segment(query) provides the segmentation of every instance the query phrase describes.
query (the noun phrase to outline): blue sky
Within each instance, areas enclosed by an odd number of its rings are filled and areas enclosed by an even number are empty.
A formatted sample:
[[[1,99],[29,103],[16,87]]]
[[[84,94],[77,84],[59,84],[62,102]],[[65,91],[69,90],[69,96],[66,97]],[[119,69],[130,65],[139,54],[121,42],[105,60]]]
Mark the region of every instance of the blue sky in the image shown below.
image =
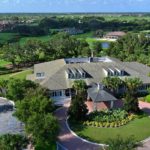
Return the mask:
[[[150,0],[0,0],[0,12],[150,12]]]

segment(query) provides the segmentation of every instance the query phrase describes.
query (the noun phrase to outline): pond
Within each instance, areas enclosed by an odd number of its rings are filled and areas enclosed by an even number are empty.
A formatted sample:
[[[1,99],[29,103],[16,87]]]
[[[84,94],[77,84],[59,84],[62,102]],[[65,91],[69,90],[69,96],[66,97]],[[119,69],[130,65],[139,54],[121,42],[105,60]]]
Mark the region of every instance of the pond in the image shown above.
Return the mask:
[[[108,49],[110,45],[110,42],[101,42],[101,45],[103,49]]]

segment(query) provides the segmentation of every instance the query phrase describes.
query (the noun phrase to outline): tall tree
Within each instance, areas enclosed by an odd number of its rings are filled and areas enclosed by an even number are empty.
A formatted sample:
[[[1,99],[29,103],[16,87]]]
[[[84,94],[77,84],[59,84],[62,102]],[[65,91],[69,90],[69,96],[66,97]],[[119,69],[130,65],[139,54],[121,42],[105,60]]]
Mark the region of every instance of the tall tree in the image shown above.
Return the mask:
[[[86,101],[87,95],[87,86],[84,80],[75,80],[72,87],[75,91],[76,93],[76,95],[82,95],[83,99],[84,97]]]
[[[69,108],[68,113],[72,120],[84,120],[88,111],[87,107],[85,103],[85,102],[87,98],[87,93],[86,84],[84,80],[75,80],[72,87],[75,91],[75,95],[72,97],[71,106]]]
[[[34,89],[35,88],[39,86],[33,82],[28,80],[24,80],[16,79],[11,78],[8,82],[7,87],[7,91],[6,96],[10,99],[16,101],[22,100],[25,96],[28,90],[32,88]]]
[[[43,89],[39,88],[37,89],[30,89],[23,100],[16,103],[16,109],[15,116],[25,124],[25,130],[31,137],[36,145],[40,144],[39,143],[46,146],[50,145],[53,142],[55,142],[59,129],[58,122],[56,118],[54,117],[52,113],[53,111],[54,110],[52,101],[46,96],[45,97],[45,92],[43,92]]]
[[[97,42],[92,42],[91,47],[91,51],[93,51],[93,55],[95,56],[99,56],[100,52],[102,51],[102,47],[100,42],[96,41]]]
[[[127,92],[131,94],[132,95],[136,95],[139,87],[142,85],[142,81],[138,78],[126,78],[125,81],[125,85],[127,89]]]
[[[108,76],[109,77],[105,77],[102,82],[107,88],[115,94],[118,92],[118,88],[123,84],[123,82],[120,78],[116,77],[112,77]]]
[[[129,112],[138,112],[139,110],[139,105],[137,97],[138,88],[142,85],[142,81],[138,78],[126,78],[125,80],[126,90],[126,94],[124,102],[124,109]]]
[[[86,107],[85,101],[81,95],[75,95],[77,96],[73,96],[72,99],[71,104],[68,110],[68,113],[71,119],[71,120],[76,121],[78,121],[85,120],[86,116],[86,115],[88,112],[87,105]]]
[[[17,134],[15,135],[11,134],[13,135],[9,134],[4,134],[6,135],[1,135],[0,138],[0,149],[3,150],[21,150],[27,148],[28,143],[29,143],[27,138],[21,135],[17,135]]]

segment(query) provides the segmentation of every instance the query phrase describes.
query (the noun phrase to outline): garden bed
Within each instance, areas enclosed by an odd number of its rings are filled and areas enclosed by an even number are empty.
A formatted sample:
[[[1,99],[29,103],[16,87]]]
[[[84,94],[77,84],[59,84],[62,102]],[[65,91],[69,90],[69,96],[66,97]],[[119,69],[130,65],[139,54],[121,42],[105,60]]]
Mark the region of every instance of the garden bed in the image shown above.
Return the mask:
[[[131,121],[136,118],[136,115],[132,114],[128,114],[126,111],[119,109],[117,110],[107,110],[98,112],[98,111],[93,112],[88,115],[87,120],[83,122],[83,125],[95,127],[112,128],[119,127],[125,125]]]
[[[140,116],[134,119],[134,120],[123,126],[121,126],[118,128],[99,128],[85,125],[77,123],[73,123],[71,122],[69,123],[72,130],[78,135],[88,140],[99,143],[103,143],[107,144],[110,139],[116,139],[118,136],[119,135],[123,138],[125,139],[131,136],[134,136],[135,140],[138,142],[147,138],[150,137],[150,127],[149,129],[150,122],[150,118],[147,116]]]

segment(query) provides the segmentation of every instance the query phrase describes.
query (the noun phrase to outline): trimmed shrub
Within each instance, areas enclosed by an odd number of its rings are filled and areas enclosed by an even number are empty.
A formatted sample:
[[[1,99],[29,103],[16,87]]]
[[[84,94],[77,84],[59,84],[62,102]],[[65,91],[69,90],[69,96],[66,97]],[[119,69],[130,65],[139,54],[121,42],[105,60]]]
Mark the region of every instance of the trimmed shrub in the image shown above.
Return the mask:
[[[136,115],[130,114],[129,115],[126,111],[122,110],[106,110],[108,111],[103,111],[97,112],[97,111],[90,114],[89,113],[88,120],[83,122],[83,125],[91,126],[96,127],[113,128],[119,127],[125,125],[129,122],[133,120],[135,117],[136,119]]]
[[[145,101],[149,103],[150,103],[150,95],[148,95],[145,97]]]
[[[108,141],[108,145],[109,145],[107,149],[108,150],[134,150],[136,146],[136,142],[134,138],[133,136],[132,138],[132,136],[126,139],[123,138],[119,136],[115,139],[109,139]]]

